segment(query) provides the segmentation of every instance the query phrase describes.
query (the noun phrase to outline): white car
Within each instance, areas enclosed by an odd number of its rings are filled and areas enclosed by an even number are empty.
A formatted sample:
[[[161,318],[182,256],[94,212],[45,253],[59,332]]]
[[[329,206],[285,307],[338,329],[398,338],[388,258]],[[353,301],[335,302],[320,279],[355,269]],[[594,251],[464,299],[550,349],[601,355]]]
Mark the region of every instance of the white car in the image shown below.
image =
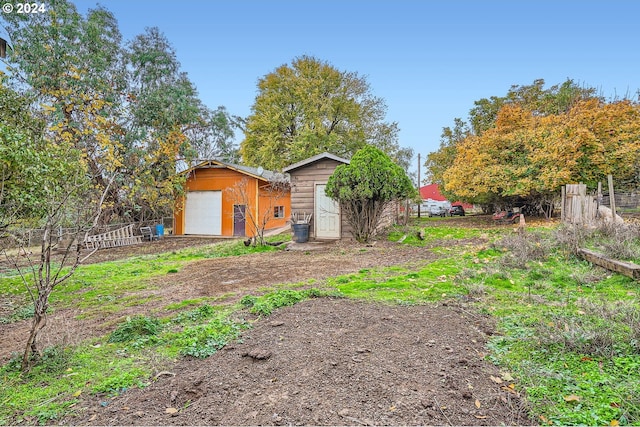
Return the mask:
[[[447,209],[441,206],[433,206],[429,208],[429,217],[438,216],[444,217],[447,213]]]

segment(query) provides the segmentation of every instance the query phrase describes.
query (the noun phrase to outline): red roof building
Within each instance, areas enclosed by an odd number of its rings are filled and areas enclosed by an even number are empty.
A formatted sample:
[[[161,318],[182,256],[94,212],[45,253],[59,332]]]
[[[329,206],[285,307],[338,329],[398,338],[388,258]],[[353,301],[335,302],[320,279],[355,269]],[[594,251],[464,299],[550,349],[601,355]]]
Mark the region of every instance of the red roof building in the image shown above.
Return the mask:
[[[448,200],[440,193],[438,184],[430,184],[425,186],[420,187],[420,194],[423,200],[429,200],[440,202],[445,202]],[[460,202],[453,202],[452,204],[458,204],[462,205],[464,209],[472,209],[474,205]]]

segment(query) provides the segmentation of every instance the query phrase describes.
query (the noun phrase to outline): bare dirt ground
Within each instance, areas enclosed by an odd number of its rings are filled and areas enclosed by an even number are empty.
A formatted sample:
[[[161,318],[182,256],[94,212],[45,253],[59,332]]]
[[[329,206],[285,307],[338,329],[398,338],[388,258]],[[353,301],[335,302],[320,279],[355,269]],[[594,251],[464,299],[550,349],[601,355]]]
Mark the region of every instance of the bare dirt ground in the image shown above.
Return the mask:
[[[489,319],[457,306],[424,306],[402,307],[323,298],[307,301],[279,310],[267,319],[261,320],[236,343],[232,344],[206,360],[184,359],[163,373],[148,387],[127,392],[114,399],[98,397],[86,402],[80,417],[63,420],[68,424],[97,425],[533,425],[527,418],[519,396],[505,384],[497,384],[491,377],[498,378],[501,372],[483,359],[485,342],[493,327]]]
[[[183,359],[156,378],[149,387],[127,391],[118,397],[92,396],[75,406],[78,415],[62,421],[70,425],[491,425],[532,425],[525,415],[520,398],[506,383],[495,382],[500,375],[496,367],[484,360],[486,340],[493,330],[492,322],[461,302],[449,305],[402,307],[323,298],[310,300],[278,311],[268,318],[260,320],[236,342],[205,360]],[[373,246],[345,243],[325,245],[316,250],[284,251],[196,261],[176,273],[152,280],[148,289],[138,295],[144,304],[128,308],[109,318],[87,316],[79,321],[79,310],[58,310],[53,313],[42,338],[43,345],[72,344],[86,338],[108,334],[117,322],[132,314],[170,314],[164,308],[169,304],[187,299],[210,297],[232,300],[265,287],[283,283],[296,283],[359,271],[363,268],[394,265],[424,265],[437,257],[427,249],[398,245],[381,240]],[[159,242],[116,249],[101,250],[92,257],[92,263],[145,253],[156,253],[212,242],[200,239],[165,239]],[[21,350],[29,321],[0,325],[0,362],[7,361],[12,352]],[[460,245],[483,243],[469,240]]]

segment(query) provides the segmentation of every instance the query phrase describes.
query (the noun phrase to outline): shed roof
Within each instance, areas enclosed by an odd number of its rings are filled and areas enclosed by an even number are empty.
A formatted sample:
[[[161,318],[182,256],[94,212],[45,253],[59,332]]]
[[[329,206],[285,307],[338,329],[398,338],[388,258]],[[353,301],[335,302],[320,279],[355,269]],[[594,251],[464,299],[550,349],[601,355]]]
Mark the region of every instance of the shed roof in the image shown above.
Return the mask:
[[[324,152],[288,166],[283,169],[283,172],[289,172],[300,168],[321,160],[325,159],[329,159],[334,160],[341,163],[348,164],[351,162],[348,160],[327,152]]]
[[[264,181],[280,181],[289,182],[289,178],[287,174],[275,172],[258,167],[253,167],[225,162],[220,160],[212,159],[214,160],[206,160],[180,173],[187,174],[197,169],[202,169],[220,167],[224,167]]]

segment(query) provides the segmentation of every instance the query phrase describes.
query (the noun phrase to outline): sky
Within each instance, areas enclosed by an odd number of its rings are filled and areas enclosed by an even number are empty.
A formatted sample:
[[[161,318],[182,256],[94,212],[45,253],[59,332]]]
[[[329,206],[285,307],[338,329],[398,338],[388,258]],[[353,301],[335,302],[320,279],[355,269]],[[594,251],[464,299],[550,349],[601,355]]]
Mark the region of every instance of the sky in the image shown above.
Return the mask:
[[[467,119],[475,101],[494,96],[505,96],[512,85],[529,85],[542,78],[548,87],[572,80],[579,85],[596,88],[601,95],[609,99],[628,97],[635,99],[640,85],[640,2],[633,0],[592,1],[588,0],[513,0],[509,1],[475,0],[296,0],[203,0],[199,1],[139,0],[72,0],[82,14],[99,4],[114,13],[125,40],[130,40],[147,27],[159,27],[175,49],[182,68],[194,83],[204,104],[212,108],[225,106],[230,114],[247,117],[256,97],[258,79],[300,56],[308,55],[329,63],[341,71],[355,72],[369,82],[372,94],[383,99],[387,107],[386,121],[399,124],[399,145],[411,148],[424,159],[429,153],[438,149],[443,127],[453,127],[455,118]]]

